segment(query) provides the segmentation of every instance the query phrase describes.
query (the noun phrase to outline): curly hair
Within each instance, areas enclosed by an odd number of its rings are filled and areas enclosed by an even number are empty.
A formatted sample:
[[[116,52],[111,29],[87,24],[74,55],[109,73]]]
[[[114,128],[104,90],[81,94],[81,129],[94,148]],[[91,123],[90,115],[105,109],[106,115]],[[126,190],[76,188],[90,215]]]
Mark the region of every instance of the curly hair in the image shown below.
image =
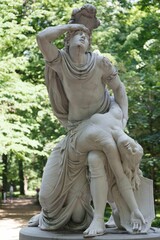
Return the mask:
[[[143,154],[143,149],[141,145],[130,137],[126,135],[126,137],[120,137],[117,142],[118,149],[120,153],[122,164],[124,172],[128,178],[131,183],[132,189],[135,190],[139,188],[140,182],[140,178],[142,175],[142,173],[139,167]],[[134,150],[130,143],[130,139],[135,145],[135,147]]]

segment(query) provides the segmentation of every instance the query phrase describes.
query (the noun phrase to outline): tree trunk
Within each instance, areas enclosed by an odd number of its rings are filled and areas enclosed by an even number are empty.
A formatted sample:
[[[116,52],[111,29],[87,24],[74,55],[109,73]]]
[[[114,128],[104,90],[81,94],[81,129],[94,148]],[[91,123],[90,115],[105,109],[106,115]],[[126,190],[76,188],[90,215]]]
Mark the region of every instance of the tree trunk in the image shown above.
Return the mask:
[[[24,187],[25,195],[27,193],[28,189],[28,180],[27,176],[24,176]]]
[[[7,192],[8,188],[8,182],[7,178],[8,174],[8,159],[7,155],[3,154],[2,157],[2,162],[4,167],[2,175],[2,179],[3,189],[4,192]]]
[[[25,195],[24,186],[24,179],[23,164],[23,160],[19,159],[18,163],[19,165],[19,178],[20,192],[21,195]]]

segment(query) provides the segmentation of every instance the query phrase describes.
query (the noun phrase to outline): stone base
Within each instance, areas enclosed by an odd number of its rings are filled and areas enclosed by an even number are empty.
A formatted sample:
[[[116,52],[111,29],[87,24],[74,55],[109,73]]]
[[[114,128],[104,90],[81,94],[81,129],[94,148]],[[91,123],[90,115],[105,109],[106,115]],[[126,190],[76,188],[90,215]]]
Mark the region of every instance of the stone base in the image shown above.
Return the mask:
[[[20,240],[84,240],[82,232],[78,232],[58,231],[43,231],[41,230],[37,227],[25,227],[20,230],[19,239]],[[149,232],[146,234],[129,234],[125,231],[121,231],[114,228],[108,228],[103,236],[99,236],[92,238],[86,238],[86,240],[92,240],[90,239],[97,240],[143,240],[156,240],[160,240],[160,229],[158,228],[151,228]]]

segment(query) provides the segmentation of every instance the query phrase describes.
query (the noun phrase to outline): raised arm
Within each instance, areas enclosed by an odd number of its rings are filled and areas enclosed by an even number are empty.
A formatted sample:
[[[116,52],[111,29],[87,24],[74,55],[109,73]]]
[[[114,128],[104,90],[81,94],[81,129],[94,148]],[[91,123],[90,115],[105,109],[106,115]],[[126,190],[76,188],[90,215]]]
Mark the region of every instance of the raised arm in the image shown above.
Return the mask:
[[[88,30],[84,25],[80,24],[67,24],[63,25],[60,25],[52,27],[49,27],[37,34],[37,42],[40,49],[44,57],[47,61],[51,61],[57,58],[58,54],[58,50],[56,46],[53,43],[52,45],[52,41],[54,41],[63,34],[68,31],[74,31],[79,30],[88,31]]]

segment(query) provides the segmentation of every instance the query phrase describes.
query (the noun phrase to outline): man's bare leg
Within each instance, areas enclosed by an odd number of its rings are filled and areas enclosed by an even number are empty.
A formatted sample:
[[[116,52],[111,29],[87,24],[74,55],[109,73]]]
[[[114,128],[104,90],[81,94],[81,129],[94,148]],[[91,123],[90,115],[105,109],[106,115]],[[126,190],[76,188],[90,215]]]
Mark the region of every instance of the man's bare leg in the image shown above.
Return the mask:
[[[107,185],[106,174],[105,170],[104,165],[106,158],[103,152],[97,151],[93,151],[89,153],[88,158],[88,162],[91,180],[90,188],[93,201],[94,209],[94,215],[93,220],[90,225],[84,232],[84,237],[89,237],[99,235],[103,235],[105,232],[104,214],[107,198],[108,187]]]

